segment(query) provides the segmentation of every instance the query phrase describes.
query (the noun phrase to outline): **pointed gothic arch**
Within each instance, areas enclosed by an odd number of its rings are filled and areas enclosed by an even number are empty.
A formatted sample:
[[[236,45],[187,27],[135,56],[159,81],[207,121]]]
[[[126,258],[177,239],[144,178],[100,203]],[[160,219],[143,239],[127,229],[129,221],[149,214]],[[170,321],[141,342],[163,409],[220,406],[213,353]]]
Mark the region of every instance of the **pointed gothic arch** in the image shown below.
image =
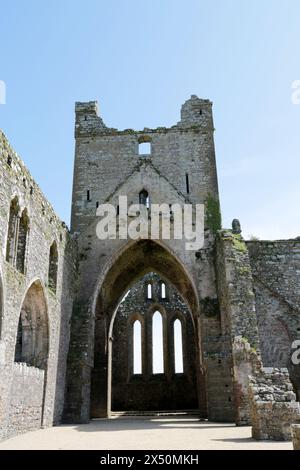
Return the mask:
[[[6,253],[6,261],[13,265],[15,264],[16,251],[16,247],[18,228],[18,219],[20,208],[19,204],[19,200],[17,196],[16,196],[11,200],[9,213],[8,230],[7,234]]]
[[[49,346],[49,331],[47,305],[43,287],[40,281],[36,279],[30,286],[27,291],[22,303],[19,315],[15,349],[15,362],[23,362],[28,365],[46,370],[47,366]]]
[[[197,353],[200,359],[198,332],[195,326],[195,321],[199,314],[199,304],[196,290],[189,276],[183,266],[173,253],[160,242],[155,242],[151,240],[141,240],[134,243],[130,243],[111,260],[106,272],[102,274],[95,296],[94,305],[95,312],[94,347],[94,366],[91,379],[91,417],[110,416],[111,403],[112,359],[113,325],[115,316],[124,294],[142,275],[153,271],[158,273],[164,279],[175,287],[185,300],[192,313],[192,319],[194,326]]]
[[[48,285],[50,289],[54,292],[56,292],[57,285],[58,265],[58,253],[57,242],[54,240],[50,248],[49,253],[49,259],[48,280]]]
[[[18,225],[18,234],[16,242],[16,267],[19,272],[25,273],[25,265],[27,248],[29,228],[29,221],[28,212],[26,207],[22,212]]]

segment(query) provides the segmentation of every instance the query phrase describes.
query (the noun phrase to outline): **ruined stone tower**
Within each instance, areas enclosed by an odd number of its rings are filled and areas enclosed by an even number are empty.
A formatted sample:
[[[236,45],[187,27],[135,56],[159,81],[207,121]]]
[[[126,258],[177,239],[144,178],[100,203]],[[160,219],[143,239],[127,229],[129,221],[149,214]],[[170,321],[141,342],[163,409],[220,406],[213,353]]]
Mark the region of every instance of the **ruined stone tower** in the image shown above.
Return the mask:
[[[170,128],[117,130],[106,126],[98,111],[96,102],[76,103],[74,180],[70,232],[59,219],[2,132],[0,141],[0,438],[59,422],[86,423],[93,417],[110,417],[112,412],[139,412],[191,410],[210,420],[233,422],[239,425],[253,423],[256,438],[289,438],[289,422],[300,414],[298,402],[300,383],[299,368],[291,360],[294,339],[299,339],[300,285],[300,240],[244,242],[238,220],[234,220],[232,230],[222,229],[221,223],[214,144],[214,131],[211,102],[193,95],[182,105],[180,122]],[[103,204],[112,204],[118,217],[117,232],[122,221],[119,206],[120,196],[126,196],[129,204],[143,204],[150,220],[150,205],[165,203],[174,234],[172,204],[203,204],[205,209],[204,245],[198,250],[186,250],[186,239],[109,238],[104,240],[97,237],[98,209]],[[153,326],[157,318],[160,326],[160,368],[155,368],[154,361],[157,333]],[[180,349],[182,367],[176,368],[175,348]],[[139,348],[135,349],[134,329],[139,332]],[[122,215],[128,223],[133,215],[129,212]],[[135,366],[136,353],[140,358],[139,367]],[[270,423],[270,408],[276,419]],[[176,344],[175,329],[181,341]],[[270,393],[266,395],[265,383]]]

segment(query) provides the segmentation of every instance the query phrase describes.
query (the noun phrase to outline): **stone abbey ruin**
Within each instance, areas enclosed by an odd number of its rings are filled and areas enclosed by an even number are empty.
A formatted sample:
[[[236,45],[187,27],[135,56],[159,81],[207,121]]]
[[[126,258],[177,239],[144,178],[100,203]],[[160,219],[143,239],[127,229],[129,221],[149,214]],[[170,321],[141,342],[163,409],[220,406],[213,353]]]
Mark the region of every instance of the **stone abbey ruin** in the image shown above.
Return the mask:
[[[76,141],[71,226],[70,231],[58,217],[23,163],[0,130],[0,438],[4,439],[17,433],[61,423],[88,423],[92,418],[109,417],[114,413],[132,413],[190,411],[207,420],[252,426],[253,437],[257,439],[291,439],[293,430],[295,446],[299,445],[299,420],[300,366],[292,362],[293,344],[300,336],[300,240],[244,241],[237,219],[230,230],[221,228],[217,175],[214,147],[212,102],[193,96],[182,105],[180,121],[174,127],[137,130],[108,128],[98,114],[96,102],[76,103],[75,137]],[[205,239],[203,249],[186,251],[185,240],[117,239],[100,240],[96,235],[97,209],[100,204],[109,203],[117,207],[119,195],[126,195],[130,203],[205,204]],[[150,147],[146,154],[140,151],[145,143]],[[180,365],[176,364],[175,356],[180,358]]]

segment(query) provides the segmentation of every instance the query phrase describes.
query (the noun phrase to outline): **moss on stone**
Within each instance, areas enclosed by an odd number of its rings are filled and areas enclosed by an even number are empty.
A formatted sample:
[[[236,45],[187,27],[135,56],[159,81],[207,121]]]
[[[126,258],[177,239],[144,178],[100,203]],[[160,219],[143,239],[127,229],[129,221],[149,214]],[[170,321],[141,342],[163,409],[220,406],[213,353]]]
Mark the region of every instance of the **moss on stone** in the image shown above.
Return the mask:
[[[244,275],[249,274],[251,273],[251,269],[247,266],[241,266],[237,268],[240,275]]]
[[[239,251],[247,253],[247,247],[245,242],[241,236],[240,234],[233,234],[232,237],[233,243],[235,248]]]
[[[206,208],[206,212],[205,216],[206,226],[214,233],[221,229],[221,217],[219,201],[210,194],[208,194],[205,203]]]

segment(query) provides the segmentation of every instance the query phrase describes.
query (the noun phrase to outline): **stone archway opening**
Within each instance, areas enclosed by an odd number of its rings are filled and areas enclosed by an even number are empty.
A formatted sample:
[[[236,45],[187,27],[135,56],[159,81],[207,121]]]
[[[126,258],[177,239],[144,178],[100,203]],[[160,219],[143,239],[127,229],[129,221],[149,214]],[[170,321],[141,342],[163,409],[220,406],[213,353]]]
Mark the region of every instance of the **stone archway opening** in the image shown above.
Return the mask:
[[[196,339],[194,323],[190,312],[185,302],[176,289],[156,273],[150,272],[137,281],[126,294],[122,300],[112,321],[112,363],[111,412],[134,412],[138,414],[147,411],[151,412],[193,410],[198,409],[196,364]],[[148,295],[149,284],[151,288],[151,296]],[[160,289],[163,283],[165,289]],[[164,294],[168,291],[168,297]]]
[[[199,305],[196,290],[191,279],[178,259],[167,248],[151,240],[141,240],[124,249],[107,271],[100,287],[95,305],[94,354],[94,366],[91,379],[91,418],[109,416],[111,411],[111,402],[113,331],[114,321],[121,301],[126,293],[140,279],[148,273],[155,272],[170,285],[176,289],[186,304],[187,309],[191,312],[191,321],[195,334],[195,352],[198,366],[196,371],[197,381],[197,396],[202,395],[200,415],[206,415],[205,390],[205,380],[202,370],[199,333],[196,326],[199,313]]]

